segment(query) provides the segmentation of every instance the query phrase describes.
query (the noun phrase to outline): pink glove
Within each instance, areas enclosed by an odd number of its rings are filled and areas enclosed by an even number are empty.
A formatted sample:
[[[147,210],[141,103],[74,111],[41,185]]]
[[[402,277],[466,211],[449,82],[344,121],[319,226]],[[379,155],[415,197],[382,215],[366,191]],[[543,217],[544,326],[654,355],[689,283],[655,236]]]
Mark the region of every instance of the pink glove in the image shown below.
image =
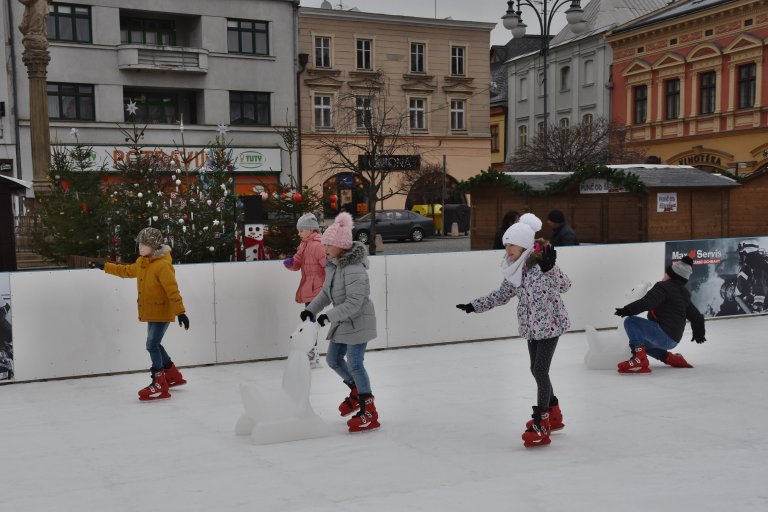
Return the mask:
[[[292,257],[291,257],[284,259],[283,263],[286,268],[291,269],[294,261]]]

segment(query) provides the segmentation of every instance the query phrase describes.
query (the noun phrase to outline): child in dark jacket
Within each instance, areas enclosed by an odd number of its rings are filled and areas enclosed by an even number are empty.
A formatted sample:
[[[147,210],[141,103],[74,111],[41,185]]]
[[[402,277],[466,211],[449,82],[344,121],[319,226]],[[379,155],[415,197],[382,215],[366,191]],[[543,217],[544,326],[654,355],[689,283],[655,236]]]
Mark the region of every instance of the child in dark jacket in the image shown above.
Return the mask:
[[[352,239],[352,216],[343,212],[338,215],[331,226],[322,234],[322,241],[326,256],[326,272],[322,290],[300,315],[302,321],[309,319],[314,321],[315,317],[320,325],[331,324],[327,338],[329,342],[326,358],[329,367],[337,373],[351,390],[349,396],[338,406],[342,417],[357,412],[347,423],[349,432],[358,432],[378,429],[380,425],[368,374],[364,366],[364,357],[367,344],[377,336],[374,305],[370,299],[370,286],[367,272],[368,264],[367,249],[363,244]],[[334,306],[325,313],[317,316],[328,305]]]
[[[616,316],[625,317],[624,325],[633,355],[629,360],[618,363],[618,373],[631,374],[651,373],[647,355],[659,360],[670,366],[681,368],[693,368],[681,354],[668,352],[678,344],[684,332],[686,320],[690,320],[693,333],[692,341],[702,343],[706,341],[705,334],[704,317],[692,303],[690,293],[685,286],[692,273],[693,260],[686,255],[679,261],[674,262],[666,268],[663,280],[657,283],[640,299],[621,308],[616,308]],[[648,310],[648,319],[633,316]]]
[[[560,335],[567,331],[570,325],[569,317],[561,297],[571,286],[571,280],[555,265],[556,250],[542,239],[535,241],[535,232],[541,228],[542,222],[532,214],[524,214],[518,223],[511,226],[503,237],[506,253],[502,261],[502,272],[504,277],[500,289],[469,303],[455,306],[467,313],[486,311],[509,302],[514,295],[518,297],[519,334],[528,340],[531,371],[537,384],[537,405],[533,406],[533,419],[528,422],[522,437],[525,447],[550,445],[550,431],[564,428],[562,414],[549,377],[549,369]]]
[[[163,235],[157,228],[148,227],[140,231],[136,238],[140,255],[133,264],[123,264],[90,262],[89,267],[102,269],[107,273],[123,278],[133,278],[137,279],[138,299],[138,317],[140,322],[147,322],[148,328],[146,348],[150,355],[152,363],[152,383],[138,392],[139,400],[146,401],[170,398],[169,388],[187,383],[162,345],[162,340],[170,322],[177,318],[180,326],[189,329],[189,322],[176,280],[169,246],[163,244]]]
[[[297,303],[302,304],[306,307],[317,295],[321,291],[325,276],[325,267],[326,261],[325,252],[322,245],[319,224],[314,214],[308,213],[299,218],[296,225],[299,236],[302,240],[295,255],[284,260],[284,266],[288,269],[294,271],[301,271],[301,278],[295,299]],[[317,368],[321,365],[316,341],[314,346],[308,354],[311,368]]]

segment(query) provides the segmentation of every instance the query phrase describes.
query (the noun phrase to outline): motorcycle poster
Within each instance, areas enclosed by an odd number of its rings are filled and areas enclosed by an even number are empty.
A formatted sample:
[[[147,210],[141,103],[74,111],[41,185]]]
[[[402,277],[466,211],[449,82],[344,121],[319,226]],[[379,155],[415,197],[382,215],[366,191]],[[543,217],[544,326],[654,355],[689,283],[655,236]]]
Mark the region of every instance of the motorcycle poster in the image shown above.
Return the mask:
[[[9,380],[13,378],[13,361],[12,338],[11,313],[10,284],[10,277],[8,273],[0,273],[0,381],[5,380]]]
[[[746,237],[667,242],[665,249],[665,267],[687,255],[694,261],[693,272],[687,287],[691,293],[693,303],[705,317],[718,317],[762,313],[766,311],[766,295],[768,295],[768,237]]]

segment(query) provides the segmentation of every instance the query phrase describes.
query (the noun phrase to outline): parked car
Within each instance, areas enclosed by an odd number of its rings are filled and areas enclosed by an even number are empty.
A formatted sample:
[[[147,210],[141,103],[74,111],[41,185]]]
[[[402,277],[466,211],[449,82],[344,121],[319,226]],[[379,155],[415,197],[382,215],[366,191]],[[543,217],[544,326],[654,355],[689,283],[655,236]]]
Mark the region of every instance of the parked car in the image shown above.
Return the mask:
[[[376,234],[380,234],[383,239],[396,239],[401,240],[410,239],[416,242],[422,241],[425,236],[434,235],[434,227],[432,219],[407,210],[383,210],[376,213]],[[369,213],[356,220],[353,229],[353,235],[354,239],[363,243],[368,243],[371,232],[371,214]]]

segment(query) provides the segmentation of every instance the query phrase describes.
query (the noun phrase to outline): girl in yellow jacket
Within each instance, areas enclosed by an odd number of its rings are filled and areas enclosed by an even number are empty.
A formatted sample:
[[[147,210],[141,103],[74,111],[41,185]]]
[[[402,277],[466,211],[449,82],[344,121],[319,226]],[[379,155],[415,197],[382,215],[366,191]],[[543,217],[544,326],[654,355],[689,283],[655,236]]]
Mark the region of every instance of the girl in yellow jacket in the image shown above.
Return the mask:
[[[139,321],[148,323],[148,334],[146,344],[152,363],[152,383],[138,392],[140,400],[145,401],[170,398],[169,388],[187,383],[186,382],[162,345],[162,339],[170,323],[177,317],[180,326],[189,329],[189,322],[176,280],[169,246],[162,244],[163,238],[162,233],[156,228],[148,227],[140,231],[136,239],[139,246],[139,258],[132,264],[123,264],[90,262],[91,268],[99,268],[110,274],[123,278],[136,278],[138,293],[138,315]]]

